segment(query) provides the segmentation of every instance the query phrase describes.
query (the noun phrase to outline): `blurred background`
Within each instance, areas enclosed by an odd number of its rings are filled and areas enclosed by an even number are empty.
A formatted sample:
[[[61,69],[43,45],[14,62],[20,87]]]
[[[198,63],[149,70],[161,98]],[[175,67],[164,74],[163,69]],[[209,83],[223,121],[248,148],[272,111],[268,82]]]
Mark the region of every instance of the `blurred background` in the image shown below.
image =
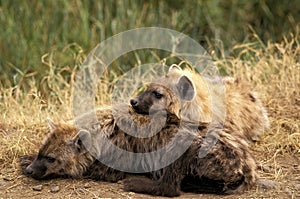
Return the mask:
[[[257,44],[262,46],[270,42],[279,42],[290,36],[298,33],[300,22],[300,2],[295,0],[280,1],[276,0],[200,0],[196,1],[170,0],[161,1],[157,0],[145,1],[121,0],[101,1],[59,0],[55,1],[37,0],[30,1],[8,0],[0,0],[0,87],[10,87],[16,85],[25,85],[30,83],[28,79],[35,79],[35,84],[41,84],[45,75],[49,73],[49,65],[54,66],[53,73],[59,70],[61,75],[68,79],[68,70],[82,62],[86,54],[100,42],[117,33],[130,29],[151,26],[169,28],[186,34],[197,41],[209,51],[214,53],[218,56],[226,56],[235,53],[232,49],[237,44]]]

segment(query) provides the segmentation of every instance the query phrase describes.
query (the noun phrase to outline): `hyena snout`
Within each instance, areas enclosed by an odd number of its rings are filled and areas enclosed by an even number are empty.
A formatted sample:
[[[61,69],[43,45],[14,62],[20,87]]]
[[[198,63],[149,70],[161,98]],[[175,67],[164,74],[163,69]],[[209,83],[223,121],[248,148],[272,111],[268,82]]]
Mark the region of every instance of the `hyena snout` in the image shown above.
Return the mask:
[[[36,162],[34,162],[32,163],[25,168],[24,171],[25,175],[26,175],[38,180],[45,178],[45,174],[47,169],[45,166],[41,165],[37,165]]]
[[[148,114],[149,112],[149,110],[152,105],[151,101],[150,104],[147,99],[145,100],[139,96],[140,97],[136,97],[130,100],[130,103],[132,107],[135,111],[136,112],[140,114]]]
[[[43,175],[41,171],[38,171],[31,166],[33,165],[30,165],[26,167],[25,171],[24,171],[26,175],[38,180],[42,179],[42,175]]]
[[[134,98],[130,100],[130,104],[134,107],[138,105],[138,100],[135,98]]]
[[[26,175],[32,175],[33,174],[33,170],[31,166],[32,165],[30,165],[26,167],[25,172]]]

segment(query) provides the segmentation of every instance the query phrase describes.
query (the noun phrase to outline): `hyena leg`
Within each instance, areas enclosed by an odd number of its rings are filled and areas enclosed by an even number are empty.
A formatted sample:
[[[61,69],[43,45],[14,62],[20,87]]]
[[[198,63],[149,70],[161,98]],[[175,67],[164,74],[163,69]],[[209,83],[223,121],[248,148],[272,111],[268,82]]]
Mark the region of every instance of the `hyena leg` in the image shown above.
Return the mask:
[[[170,167],[166,168],[163,175],[159,180],[154,180],[144,177],[139,177],[129,178],[124,180],[124,187],[125,191],[131,191],[139,193],[144,193],[152,195],[161,196],[166,196],[170,197],[179,196],[180,194],[180,187],[181,181],[184,177],[182,175],[175,172],[174,173],[174,168]]]
[[[218,137],[212,138],[218,142],[212,142],[200,139],[190,149],[189,154],[202,154],[200,146],[205,148],[208,142],[208,146],[213,146],[212,149],[208,148],[207,154],[203,156],[196,156],[195,161],[191,162],[192,173],[197,177],[204,179],[208,179],[207,185],[211,185],[211,188],[216,188],[217,192],[227,194],[244,192],[244,191],[248,190],[255,185],[258,175],[256,171],[256,164],[251,154],[251,152],[246,141],[237,137],[232,135],[230,130],[224,128],[223,130],[218,132]],[[197,189],[195,186],[195,191],[201,191],[203,182],[199,181],[201,185]],[[216,184],[211,182],[216,181]],[[217,188],[213,185],[217,185]]]
[[[116,182],[125,178],[125,173],[120,171],[115,170],[104,165],[100,162],[95,162],[94,164],[90,166],[86,172],[83,174],[84,178],[95,179],[93,180],[112,182]]]

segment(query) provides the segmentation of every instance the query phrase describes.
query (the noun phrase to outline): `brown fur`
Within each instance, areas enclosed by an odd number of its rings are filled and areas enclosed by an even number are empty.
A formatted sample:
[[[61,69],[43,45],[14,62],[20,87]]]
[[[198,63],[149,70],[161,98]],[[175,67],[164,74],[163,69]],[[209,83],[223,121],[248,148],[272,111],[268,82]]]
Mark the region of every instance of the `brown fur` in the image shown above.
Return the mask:
[[[53,176],[90,177],[99,180],[115,181],[124,178],[125,174],[107,167],[98,161],[86,148],[83,144],[85,140],[91,137],[100,135],[106,137],[115,145],[127,151],[138,153],[150,152],[165,146],[172,141],[174,141],[166,150],[175,153],[179,153],[178,149],[184,145],[188,139],[192,139],[191,145],[184,154],[174,162],[162,169],[151,172],[150,178],[133,178],[125,181],[125,189],[130,191],[141,192],[155,195],[176,196],[180,194],[180,190],[221,193],[227,193],[238,192],[250,189],[257,180],[257,175],[255,171],[255,162],[251,155],[246,142],[232,135],[232,129],[222,128],[210,128],[209,133],[206,123],[198,124],[199,128],[194,131],[189,127],[190,123],[183,123],[171,114],[166,117],[160,110],[155,113],[156,121],[164,121],[166,118],[166,124],[156,122],[152,123],[150,117],[146,115],[136,114],[128,105],[119,105],[121,106],[110,108],[97,110],[96,114],[99,121],[92,120],[92,112],[84,115],[76,120],[84,130],[76,129],[72,124],[50,124],[52,130],[40,149],[36,159],[24,169],[28,175],[38,179],[42,179],[52,175]],[[117,154],[111,157],[110,149],[104,144],[99,146],[96,139],[90,139],[92,148],[88,148],[99,157],[107,157],[113,160],[118,160],[120,165],[125,163],[121,161],[132,161],[137,168],[146,169],[152,167],[156,160],[151,157],[142,161],[122,157]],[[149,132],[158,130],[163,124],[163,128],[156,134],[149,138],[136,138],[125,133],[135,128],[135,125],[144,126],[148,124],[152,124],[145,130]],[[215,140],[216,144],[203,159],[199,157],[199,150],[206,145],[208,140]],[[177,135],[182,136],[175,140],[172,139]],[[80,132],[72,139],[68,140],[78,132]],[[48,157],[54,158],[54,160],[48,161]],[[125,131],[124,133],[120,127]]]
[[[222,193],[236,193],[248,190],[254,185],[258,177],[255,170],[256,166],[255,162],[249,151],[247,143],[245,141],[231,135],[228,129],[224,129],[219,132],[219,136],[211,136],[211,139],[216,139],[217,141],[214,147],[208,153],[205,157],[201,158],[198,156],[200,148],[204,146],[207,133],[207,127],[201,131],[198,131],[193,134],[194,140],[189,148],[182,156],[169,166],[162,169],[160,178],[156,180],[143,178],[134,178],[125,180],[125,190],[137,192],[146,193],[153,195],[176,196],[180,194],[180,190],[197,192]],[[180,141],[173,145],[175,147],[180,147],[187,139],[183,137]],[[178,130],[175,126],[170,133]],[[188,129],[184,134],[191,133]],[[168,150],[173,150],[173,148]]]
[[[74,126],[66,124],[56,124],[54,129],[53,127],[48,135],[44,140],[42,145],[35,159],[26,169],[26,173],[32,177],[37,179],[41,179],[49,177],[65,176],[66,175],[74,177],[80,177],[86,171],[87,165],[90,165],[94,160],[82,154],[77,153],[76,149],[69,141],[72,136],[77,134],[77,130]]]
[[[232,129],[240,130],[249,140],[256,141],[260,139],[260,136],[263,131],[269,128],[270,125],[266,110],[262,104],[262,103],[257,92],[253,91],[252,87],[248,84],[238,79],[228,81],[228,79],[224,79],[227,93],[226,91],[226,104],[227,102],[226,113],[225,126],[226,126]]]
[[[160,109],[164,109],[168,112],[177,115],[180,119],[194,123],[200,122],[204,123],[218,123],[223,121],[226,128],[232,129],[232,133],[237,133],[236,136],[243,137],[245,136],[248,140],[255,141],[259,139],[260,135],[265,128],[269,128],[269,123],[266,111],[261,102],[257,94],[247,83],[229,78],[218,79],[204,78],[197,73],[187,69],[182,71],[178,66],[171,66],[168,74],[150,84],[146,91],[139,96],[131,100],[131,103],[136,112],[144,114],[148,114],[150,109],[157,106]],[[185,77],[192,82],[192,83],[189,89],[195,91],[195,97],[191,100],[185,100],[181,99],[178,89],[182,77]],[[157,94],[160,94],[159,99],[157,98]]]

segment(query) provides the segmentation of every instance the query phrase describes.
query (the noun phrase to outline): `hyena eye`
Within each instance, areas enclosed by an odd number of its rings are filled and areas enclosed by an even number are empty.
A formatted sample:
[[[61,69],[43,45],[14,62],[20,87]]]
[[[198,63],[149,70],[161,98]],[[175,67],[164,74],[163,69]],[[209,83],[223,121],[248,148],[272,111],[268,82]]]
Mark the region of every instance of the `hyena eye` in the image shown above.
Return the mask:
[[[55,162],[55,158],[47,156],[46,159],[49,163],[51,163]]]
[[[156,91],[153,91],[154,96],[158,99],[160,99],[164,96]]]

